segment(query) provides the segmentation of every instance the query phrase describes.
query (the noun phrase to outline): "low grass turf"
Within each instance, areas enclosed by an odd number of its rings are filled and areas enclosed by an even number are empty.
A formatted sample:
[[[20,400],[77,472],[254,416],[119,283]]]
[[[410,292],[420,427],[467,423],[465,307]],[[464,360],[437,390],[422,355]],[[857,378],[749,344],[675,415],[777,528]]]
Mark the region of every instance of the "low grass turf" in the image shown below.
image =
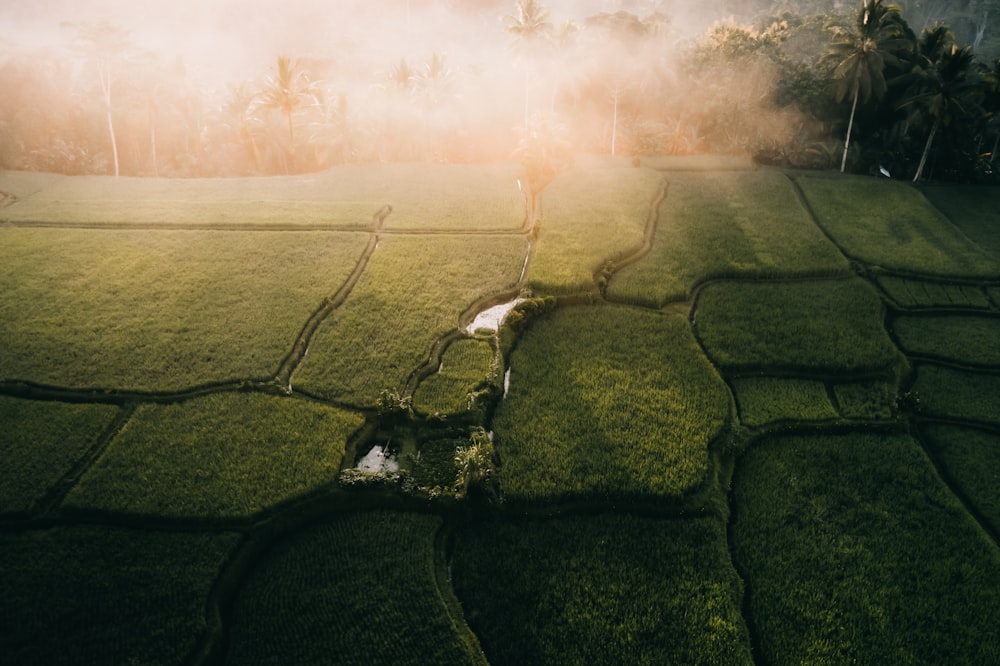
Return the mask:
[[[96,445],[101,433],[114,419],[117,409],[111,406],[29,401],[0,396],[0,458],[5,462],[0,468],[0,513],[22,512],[30,509],[37,502]]]
[[[1000,493],[996,492],[1000,484],[1000,433],[938,424],[927,424],[921,431],[936,460],[942,465],[949,479],[992,528],[995,534],[1000,534]]]
[[[986,292],[981,285],[969,284],[952,284],[902,278],[893,276],[878,276],[877,282],[890,298],[901,307],[906,309],[953,307],[980,309],[990,309],[991,305]]]
[[[292,378],[293,386],[314,394],[359,406],[372,406],[383,389],[401,390],[411,372],[427,359],[434,341],[442,335],[457,328],[461,312],[480,297],[508,289],[517,282],[526,252],[526,240],[517,237],[467,236],[418,237],[390,236],[381,240],[360,280],[345,303],[322,324],[313,339],[307,356]]]
[[[697,284],[711,278],[793,276],[845,274],[848,267],[844,257],[816,226],[800,203],[789,180],[777,172],[669,173],[666,199],[661,205],[650,255],[616,273],[609,283],[608,295],[617,300],[661,307],[668,301],[688,299]]]
[[[430,415],[438,414],[443,415],[464,413],[476,406],[470,395],[489,381],[497,354],[488,341],[474,339],[458,339],[449,346],[442,358],[442,363],[438,371],[421,382],[413,395],[413,406],[419,412]],[[498,381],[498,377],[491,380]]]
[[[918,406],[921,411],[931,415],[996,423],[1000,424],[1000,411],[996,410],[1000,402],[1000,375],[969,372],[937,365],[923,364],[918,367],[915,380],[910,391],[918,400]]]
[[[17,379],[76,388],[109,388],[154,391],[175,390],[208,382],[272,376],[312,312],[339,288],[353,270],[368,238],[363,234],[323,233],[147,231],[0,228],[0,341],[0,379]]]
[[[728,557],[724,522],[720,519],[659,520],[622,515],[601,515],[515,523],[495,521],[476,523],[458,534],[453,559],[454,584],[470,626],[478,635],[489,662],[497,666],[529,664],[753,664],[749,636],[740,613],[742,587]]]
[[[739,408],[740,421],[745,425],[755,427],[778,421],[818,421],[835,418],[839,415],[830,400],[825,383],[807,379],[759,376],[733,378],[732,383]]]
[[[802,176],[797,179],[821,225],[852,258],[883,267],[931,275],[993,277],[1000,276],[1000,260],[972,242],[924,197],[918,189],[902,182],[859,177]]]
[[[654,171],[603,163],[591,168],[575,168],[559,175],[541,194],[542,208],[538,238],[527,276],[528,283],[539,293],[562,293],[594,289],[594,274],[605,262],[618,259],[641,248],[652,204],[662,186],[662,177]]]
[[[142,405],[100,458],[66,498],[64,507],[172,517],[246,517],[317,488],[336,483],[347,438],[364,423],[362,416],[305,401],[257,394],[234,393],[212,395],[182,403],[167,405]]]
[[[511,356],[510,390],[497,410],[493,423],[502,464],[502,485],[508,498],[523,502],[616,496],[660,496],[677,498],[697,487],[708,473],[708,446],[730,416],[729,390],[701,352],[685,318],[616,306],[582,306],[561,308],[529,329]]]
[[[0,628],[0,651],[6,664],[80,665],[85,664],[185,664],[206,628],[206,600],[218,574],[240,537],[231,533],[202,534],[81,526],[0,534]]]
[[[700,292],[696,305],[696,330],[709,356],[726,370],[753,370],[763,368],[783,368],[830,372],[852,372],[876,370],[894,371],[905,362],[888,336],[883,325],[883,305],[876,292],[862,279],[762,283],[718,282],[709,284]]]
[[[413,164],[341,166],[308,176],[208,179],[111,178],[102,176],[63,177],[50,175],[29,178],[13,172],[0,173],[0,190],[15,194],[20,199],[0,212],[0,219],[21,223],[58,223],[68,225],[146,225],[164,228],[180,226],[255,227],[312,227],[358,229],[370,226],[376,213],[387,204],[393,207],[385,225],[395,228],[492,229],[518,230],[525,219],[525,203],[517,184],[518,165],[512,163],[496,165],[437,165]]]
[[[1000,317],[979,317],[952,314],[947,316],[901,316],[894,319],[893,324],[894,333],[902,348],[908,353],[937,357],[967,364],[1000,366]]]
[[[342,516],[290,536],[272,550],[250,576],[235,603],[226,664],[417,664],[476,664],[475,654],[465,643],[446,608],[435,579],[434,540],[442,520],[436,516],[382,512],[367,512]]]
[[[1000,227],[997,223],[997,212],[1000,208],[1000,191],[995,187],[965,186],[950,184],[946,186],[928,186],[921,189],[924,195],[940,210],[967,236],[994,257],[1000,257]]]
[[[749,610],[757,631],[762,659],[772,665],[812,663],[933,664],[951,663],[986,664],[1000,661],[1000,630],[994,609],[1000,608],[1000,549],[978,527],[939,478],[917,442],[904,435],[855,434],[768,438],[752,447],[740,461],[734,483],[735,521],[731,536],[734,558],[750,589]]]

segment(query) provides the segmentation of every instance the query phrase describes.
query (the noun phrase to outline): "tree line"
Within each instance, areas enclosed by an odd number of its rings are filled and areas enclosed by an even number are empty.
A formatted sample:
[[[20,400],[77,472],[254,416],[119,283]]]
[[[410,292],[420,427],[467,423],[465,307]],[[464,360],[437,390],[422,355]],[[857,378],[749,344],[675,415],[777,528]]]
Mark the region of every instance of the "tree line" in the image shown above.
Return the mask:
[[[304,173],[348,162],[385,161],[472,162],[522,158],[539,187],[576,151],[635,157],[703,153],[749,154],[761,162],[885,175],[917,181],[927,178],[994,182],[1000,129],[1000,59],[979,56],[1000,43],[992,33],[995,0],[958,0],[957,31],[935,20],[934,2],[912,0],[906,9],[883,0],[771,2],[752,19],[719,21],[697,38],[687,37],[658,3],[596,13],[579,20],[557,18],[537,0],[516,0],[499,23],[477,22],[485,43],[504,44],[488,57],[447,53],[447,47],[380,63],[373,54],[277,55],[270,70],[251,80],[210,87],[198,81],[181,58],[170,59],[137,47],[126,29],[108,22],[65,25],[74,58],[40,52],[9,52],[0,61],[0,168],[87,174],[196,177]]]

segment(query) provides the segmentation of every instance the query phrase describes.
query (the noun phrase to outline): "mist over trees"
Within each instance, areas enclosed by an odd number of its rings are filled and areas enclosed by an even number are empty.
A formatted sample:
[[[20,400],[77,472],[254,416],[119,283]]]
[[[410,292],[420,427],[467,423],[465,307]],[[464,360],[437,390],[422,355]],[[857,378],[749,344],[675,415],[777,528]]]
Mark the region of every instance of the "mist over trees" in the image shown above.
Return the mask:
[[[255,0],[209,3],[46,0],[34,3],[6,3],[0,10],[0,168],[83,174],[203,177],[304,173],[348,162],[397,161],[473,162],[522,159],[531,165],[539,187],[577,151],[632,157],[705,153],[747,154],[762,162],[890,175],[895,178],[994,181],[1000,125],[1000,0],[910,0],[894,5],[883,0],[717,0],[713,2],[636,0],[389,0],[330,3]]]

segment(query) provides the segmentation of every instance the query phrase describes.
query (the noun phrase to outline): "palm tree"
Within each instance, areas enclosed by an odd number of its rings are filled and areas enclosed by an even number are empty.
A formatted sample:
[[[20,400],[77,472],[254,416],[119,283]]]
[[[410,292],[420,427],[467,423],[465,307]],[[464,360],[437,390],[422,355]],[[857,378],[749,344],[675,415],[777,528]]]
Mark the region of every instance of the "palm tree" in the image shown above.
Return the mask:
[[[549,21],[549,11],[533,0],[518,0],[515,14],[505,17],[507,24],[507,31],[515,36],[515,43],[529,57],[536,57],[544,44],[548,42],[553,32],[553,26]],[[525,67],[525,94],[524,127],[528,126],[530,107],[529,108],[530,67]]]
[[[913,182],[920,180],[936,135],[942,125],[948,125],[959,116],[972,114],[979,109],[978,98],[982,89],[974,67],[974,57],[972,46],[958,47],[953,40],[953,35],[941,26],[924,31],[918,46],[918,62],[914,70],[916,81],[910,96],[900,104],[900,108],[911,107],[917,116],[931,119],[931,126]]]
[[[269,77],[267,84],[258,97],[258,103],[261,107],[280,111],[286,117],[289,137],[289,155],[294,169],[295,145],[293,114],[304,104],[317,104],[319,95],[316,82],[311,81],[297,61],[280,55],[277,60],[278,68],[278,77]]]
[[[834,63],[835,96],[838,103],[842,102],[849,96],[852,101],[840,172],[845,172],[847,158],[858,102],[866,103],[873,95],[877,100],[886,94],[887,86],[885,72],[887,66],[899,63],[898,55],[911,49],[912,41],[900,8],[892,4],[886,4],[881,0],[864,0],[853,25],[835,25],[830,27],[835,39],[828,54]]]
[[[99,23],[65,24],[75,29],[78,44],[92,62],[98,76],[99,86],[104,106],[112,150],[114,169],[114,174],[117,178],[120,172],[118,144],[112,114],[112,94],[115,67],[123,58],[126,53],[133,48],[128,31],[105,21]]]

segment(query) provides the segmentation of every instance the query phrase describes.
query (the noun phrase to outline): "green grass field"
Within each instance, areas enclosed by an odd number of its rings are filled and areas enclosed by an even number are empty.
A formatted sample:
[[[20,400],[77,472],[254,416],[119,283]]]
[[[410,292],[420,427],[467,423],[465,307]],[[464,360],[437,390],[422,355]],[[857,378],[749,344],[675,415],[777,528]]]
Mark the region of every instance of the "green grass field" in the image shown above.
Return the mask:
[[[649,255],[624,269],[609,281],[608,295],[617,300],[661,307],[671,300],[685,300],[691,296],[696,285],[709,279],[729,277],[785,277],[846,274],[847,262],[838,250],[812,222],[787,178],[778,173],[761,171],[738,173],[666,173],[667,191]]]
[[[709,466],[708,446],[730,417],[730,402],[725,386],[700,350],[685,319],[616,306],[580,307],[560,309],[531,328],[511,357],[510,391],[499,407],[494,422],[502,464],[502,480],[508,496],[522,502],[609,496],[644,496],[681,497],[705,480]]]
[[[737,511],[732,540],[734,558],[750,585],[750,608],[764,658],[769,664],[834,663],[891,663],[895,664],[994,663],[1000,658],[1000,629],[993,609],[1000,607],[1000,549],[981,531],[938,476],[917,443],[907,436],[843,435],[839,436],[773,437],[757,444],[742,458],[733,491]]]
[[[0,572],[4,592],[0,597],[0,650],[6,663],[66,665],[85,664],[185,664],[206,630],[206,603],[215,580],[240,536],[233,533],[188,533],[83,525],[0,533]]]
[[[65,507],[171,517],[245,517],[318,488],[334,485],[341,466],[346,441],[363,423],[361,416],[305,401],[254,394],[218,394],[177,404],[140,406],[135,415],[65,500]]]
[[[542,191],[537,228],[529,228],[516,165],[350,165],[296,177],[195,180],[104,178],[0,171],[0,656],[12,664],[420,663],[879,664],[999,663],[1000,554],[997,482],[1000,387],[1000,267],[994,191],[758,168],[744,158],[616,158],[582,156]],[[518,296],[526,298],[497,333],[463,331],[481,308]],[[400,468],[370,473],[351,467],[376,444],[388,446]]]
[[[528,664],[753,664],[748,633],[740,614],[742,585],[729,560],[722,519],[655,520],[623,515],[603,514],[589,517],[575,517],[518,523],[490,521],[471,526],[458,535],[453,566],[456,592],[464,605],[470,626],[479,636],[488,660],[497,666]]]
[[[362,234],[322,233],[163,231],[0,228],[0,340],[0,377],[77,388],[107,388],[152,391],[177,390],[206,383],[273,376],[310,314],[341,286],[356,265],[367,239]]]

